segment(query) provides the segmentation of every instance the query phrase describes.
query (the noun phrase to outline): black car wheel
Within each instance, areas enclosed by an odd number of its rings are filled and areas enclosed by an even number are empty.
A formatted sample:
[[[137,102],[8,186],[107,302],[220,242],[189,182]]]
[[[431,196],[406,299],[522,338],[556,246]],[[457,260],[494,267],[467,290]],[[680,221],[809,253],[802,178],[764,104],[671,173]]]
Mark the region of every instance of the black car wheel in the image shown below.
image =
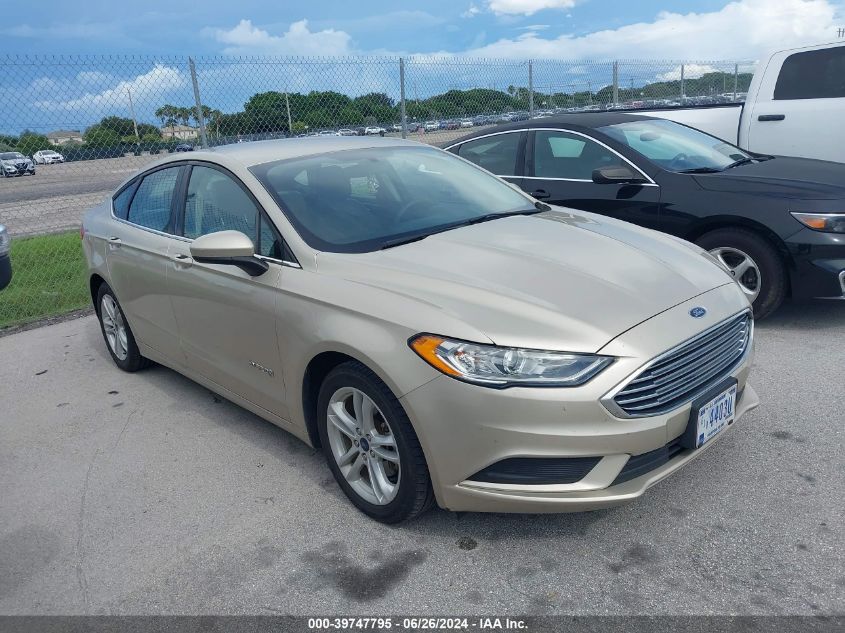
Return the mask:
[[[107,284],[103,283],[99,288],[95,307],[107,348],[116,365],[121,369],[128,372],[134,372],[147,367],[151,364],[150,360],[142,356],[120,305],[113,291]]]
[[[728,269],[752,304],[755,319],[763,319],[773,312],[783,301],[787,293],[787,272],[784,263],[776,250],[768,240],[748,230],[742,229],[725,228],[712,231],[701,236],[696,242],[701,248],[709,251],[713,255]]]
[[[330,372],[321,386],[318,398],[318,429],[323,450],[332,473],[349,500],[360,510],[375,520],[385,523],[396,523],[416,517],[434,504],[434,497],[426,461],[416,434],[402,406],[388,387],[370,369],[358,362],[350,361],[340,365]]]

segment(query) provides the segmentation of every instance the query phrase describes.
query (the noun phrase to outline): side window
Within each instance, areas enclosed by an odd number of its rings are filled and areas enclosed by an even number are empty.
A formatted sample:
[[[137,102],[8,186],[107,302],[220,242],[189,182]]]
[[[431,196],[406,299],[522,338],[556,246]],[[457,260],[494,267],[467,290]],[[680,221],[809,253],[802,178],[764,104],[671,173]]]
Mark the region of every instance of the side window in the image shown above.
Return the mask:
[[[472,162],[498,176],[515,176],[517,169],[517,156],[522,132],[512,132],[480,138],[468,141],[460,146],[458,150],[459,156]]]
[[[263,256],[281,260],[285,259],[284,255],[286,254],[285,246],[281,237],[278,232],[269,220],[262,213],[260,217],[259,241],[257,253]]]
[[[788,100],[845,97],[845,47],[840,46],[831,48],[797,53],[790,55],[785,59],[776,83],[773,96],[775,100]]]
[[[258,234],[257,220],[258,210],[253,202],[240,186],[228,175],[216,169],[200,166],[194,166],[191,171],[184,216],[184,236],[193,239],[211,233],[227,230],[235,230],[244,233],[256,243]]]
[[[164,232],[169,229],[171,216],[171,204],[179,172],[182,167],[173,167],[156,171],[144,177],[137,189],[128,211],[127,220],[135,224],[151,229]]]
[[[601,167],[620,164],[622,162],[619,156],[597,143],[585,137],[561,131],[536,131],[535,135],[533,155],[533,176],[545,178],[560,178],[584,180],[591,180],[593,170]]]
[[[115,217],[125,220],[128,218],[129,204],[136,187],[136,182],[131,183],[125,188],[119,194],[113,198],[113,209]]]

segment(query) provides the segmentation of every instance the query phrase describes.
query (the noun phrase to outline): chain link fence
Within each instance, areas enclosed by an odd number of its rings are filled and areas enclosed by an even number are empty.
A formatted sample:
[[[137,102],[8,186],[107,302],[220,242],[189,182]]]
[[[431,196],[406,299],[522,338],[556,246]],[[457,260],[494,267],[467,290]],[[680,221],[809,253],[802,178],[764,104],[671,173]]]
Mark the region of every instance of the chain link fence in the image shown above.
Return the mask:
[[[0,56],[0,224],[5,224],[12,238],[13,283],[0,293],[0,328],[84,307],[88,303],[78,231],[83,211],[105,199],[123,180],[163,154],[240,142],[312,135],[366,135],[399,136],[439,145],[479,127],[569,112],[741,102],[754,70],[753,62],[488,60],[447,57],[274,58],[90,56]]]

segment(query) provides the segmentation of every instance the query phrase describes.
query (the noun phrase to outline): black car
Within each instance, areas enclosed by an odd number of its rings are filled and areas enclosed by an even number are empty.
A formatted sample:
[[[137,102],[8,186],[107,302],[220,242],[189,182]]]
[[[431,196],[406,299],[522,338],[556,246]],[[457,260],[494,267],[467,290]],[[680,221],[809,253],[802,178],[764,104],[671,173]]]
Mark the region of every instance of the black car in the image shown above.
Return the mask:
[[[10,246],[10,242],[8,234],[4,226],[0,223],[0,291],[10,283],[12,276],[12,268],[9,254]]]
[[[450,143],[446,149],[515,184],[544,202],[602,214],[675,235],[700,245],[729,269],[748,296],[758,319],[769,314],[788,296],[796,299],[815,298],[845,299],[845,165],[826,161],[755,154],[694,129],[671,121],[627,113],[582,113],[512,123],[480,131]]]
[[[175,148],[175,152],[189,152],[194,151],[194,146],[190,144],[185,143],[177,145]]]

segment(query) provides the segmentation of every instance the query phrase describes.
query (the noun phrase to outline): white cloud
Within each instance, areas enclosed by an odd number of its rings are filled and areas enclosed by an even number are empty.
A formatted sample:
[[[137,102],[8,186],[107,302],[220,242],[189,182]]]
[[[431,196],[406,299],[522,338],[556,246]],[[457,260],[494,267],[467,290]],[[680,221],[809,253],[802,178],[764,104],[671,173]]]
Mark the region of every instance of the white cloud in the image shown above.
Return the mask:
[[[461,13],[461,17],[466,18],[470,18],[474,17],[482,11],[474,4],[470,4],[467,10]]]
[[[551,26],[547,24],[534,24],[536,25],[531,25],[518,27],[518,30],[533,31],[547,30]]]
[[[528,16],[545,9],[567,9],[572,8],[575,4],[575,0],[488,0],[488,6],[490,10],[499,15],[504,14],[510,15],[515,14],[524,15]]]
[[[651,22],[637,23],[610,30],[599,31],[580,36],[566,34],[553,38],[541,38],[531,31],[527,37],[507,38],[462,53],[467,56],[492,58],[607,59],[739,59],[758,58],[769,51],[825,41],[833,38],[839,21],[838,6],[827,0],[737,0],[727,4],[720,10],[708,13],[682,13],[662,12]]]
[[[130,91],[134,105],[138,107],[151,102],[162,101],[170,92],[187,86],[186,78],[180,70],[157,63],[154,68],[129,80],[124,80],[111,87],[95,93],[86,93],[79,97],[67,100],[45,99],[34,102],[35,106],[44,110],[59,111],[72,111],[82,113],[110,112],[128,105],[128,98]]]
[[[307,19],[292,23],[283,35],[273,35],[266,31],[253,25],[251,21],[244,19],[231,29],[204,29],[205,34],[210,34],[218,41],[226,45],[223,52],[227,54],[261,54],[311,56],[341,56],[351,54],[351,36],[344,31],[332,29],[310,32]]]
[[[718,72],[720,70],[708,64],[685,64],[683,68],[685,79],[697,79],[708,73]],[[659,74],[655,77],[659,80],[666,81],[680,80],[681,76],[681,65],[674,66],[674,68],[667,72]]]

